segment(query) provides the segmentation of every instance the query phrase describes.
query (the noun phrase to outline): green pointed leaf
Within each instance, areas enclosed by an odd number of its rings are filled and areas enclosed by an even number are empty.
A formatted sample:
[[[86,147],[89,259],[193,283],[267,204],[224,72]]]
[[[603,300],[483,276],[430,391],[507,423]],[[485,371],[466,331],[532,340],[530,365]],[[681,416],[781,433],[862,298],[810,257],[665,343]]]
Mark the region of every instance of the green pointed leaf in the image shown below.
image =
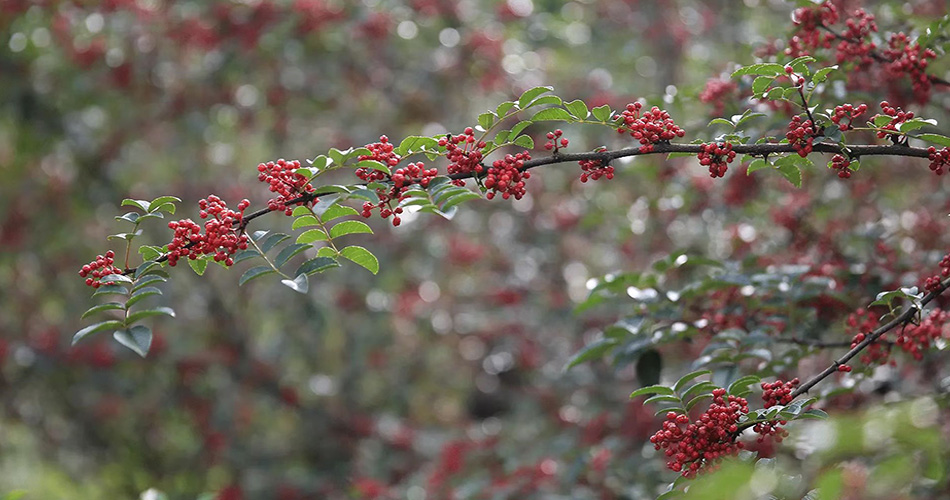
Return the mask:
[[[494,123],[496,118],[495,114],[491,112],[486,112],[478,115],[478,123],[482,128],[486,130],[491,127]]]
[[[519,122],[511,128],[510,133],[508,137],[510,139],[516,137],[525,129],[533,123],[527,120]]]
[[[311,247],[311,245],[307,244],[294,243],[287,246],[282,249],[275,258],[274,261],[275,266],[279,268],[285,264],[293,257]]]
[[[531,117],[530,121],[534,122],[545,121],[563,121],[570,122],[574,121],[571,115],[565,110],[562,108],[556,107],[554,108],[549,108],[541,110]]]
[[[567,370],[582,363],[597,359],[604,357],[607,353],[615,348],[620,342],[616,339],[604,337],[596,340],[590,343],[573,355],[567,364],[564,369]]]
[[[328,257],[317,257],[304,262],[297,270],[297,277],[302,274],[309,275],[316,273],[322,272],[328,269],[341,266],[335,259]]]
[[[945,136],[937,134],[927,133],[917,135],[914,137],[928,142],[946,147],[950,147],[950,137]]]
[[[767,76],[759,76],[754,79],[752,86],[752,90],[754,94],[758,95],[765,91],[769,87],[773,81],[775,77]]]
[[[235,264],[250,259],[260,256],[260,253],[254,249],[250,248],[245,250],[240,251],[233,255],[232,259]]]
[[[265,253],[272,249],[273,247],[291,237],[289,235],[282,233],[274,233],[269,235],[261,241],[258,245],[261,252]]]
[[[167,279],[168,278],[168,274],[163,268],[162,264],[154,261],[147,261],[137,267],[134,274],[136,280],[144,276],[151,275],[156,275],[161,276]]]
[[[687,389],[682,393],[682,397],[684,400],[688,400],[702,393],[711,393],[714,389],[719,388],[715,384],[709,381],[704,381],[693,385]]]
[[[120,216],[116,216],[115,219],[129,222],[134,224],[138,219],[140,215],[138,212],[129,212]]]
[[[730,395],[737,395],[741,392],[746,391],[750,385],[758,383],[762,380],[758,377],[753,375],[748,375],[733,381],[728,387],[726,392]]]
[[[797,416],[797,419],[818,419],[823,420],[829,418],[828,414],[825,411],[818,409],[813,408],[808,410]]]
[[[749,121],[759,117],[768,116],[763,113],[746,112],[735,123],[736,128],[740,127]]]
[[[140,356],[144,358],[148,354],[153,336],[150,328],[140,325],[135,325],[128,329],[116,330],[113,335],[114,339]]]
[[[147,211],[149,212],[162,211],[166,211],[172,214],[175,214],[175,203],[181,203],[181,199],[174,196],[160,196],[149,203]]]
[[[306,273],[302,273],[297,275],[295,279],[291,280],[289,279],[285,279],[281,280],[281,283],[295,291],[302,294],[306,294],[308,290],[308,284],[309,286],[308,278]]]
[[[687,411],[691,410],[695,405],[707,399],[713,398],[713,395],[710,393],[704,393],[696,396],[691,399],[686,403],[685,407]]]
[[[138,253],[142,256],[143,260],[150,261],[157,259],[162,256],[163,253],[161,248],[156,246],[143,245],[138,248]]]
[[[802,184],[802,173],[800,168],[793,156],[786,156],[775,161],[774,165],[785,178],[796,187],[800,188]],[[802,158],[796,155],[794,156],[798,158]]]
[[[310,244],[316,241],[327,241],[328,239],[327,234],[321,229],[310,229],[300,234],[296,240],[296,244]]]
[[[135,323],[142,319],[154,316],[162,315],[166,315],[171,317],[175,317],[175,313],[173,309],[165,306],[136,311],[129,314],[126,319],[126,324],[130,325]]]
[[[330,233],[331,238],[335,238],[351,234],[366,233],[371,234],[373,233],[370,227],[365,223],[361,221],[349,220],[338,223],[331,228]]]
[[[208,260],[202,258],[196,259],[190,259],[189,257],[188,262],[189,265],[197,275],[202,276],[206,269],[208,264]]]
[[[318,248],[317,253],[317,257],[325,257],[336,258],[338,254],[336,250],[328,246]]]
[[[386,173],[387,175],[391,175],[391,171],[389,167],[378,161],[374,160],[366,159],[359,162],[352,166],[355,168],[368,168],[380,171]]]
[[[519,107],[523,109],[525,108],[533,101],[539,96],[547,92],[553,91],[553,87],[545,86],[539,86],[541,87],[536,87],[526,90],[520,97],[518,101]]]
[[[784,74],[784,65],[773,63],[760,63],[742,67],[741,67],[731,74],[731,78],[735,79],[735,78],[747,75],[753,75],[778,76]]]
[[[374,274],[377,274],[379,270],[379,263],[377,258],[369,251],[363,247],[353,245],[355,246],[349,246],[340,250],[340,254],[345,258],[365,268]]]
[[[145,287],[132,294],[124,306],[129,309],[142,300],[150,296],[158,295],[162,295],[162,291],[155,287]]]
[[[581,100],[575,100],[565,104],[565,106],[572,116],[582,120],[586,119],[589,115],[589,111],[587,105]]]
[[[312,216],[310,208],[303,205],[301,205],[294,208],[291,215],[294,217],[308,216]],[[260,238],[255,237],[255,241]]]
[[[670,395],[676,395],[672,388],[660,385],[653,385],[651,386],[644,387],[634,391],[630,395],[631,399],[639,396],[651,394]]]
[[[106,320],[86,327],[74,334],[72,341],[72,346],[87,336],[107,330],[121,328],[123,325],[122,321],[116,320]]]
[[[505,117],[507,114],[516,104],[512,101],[505,101],[498,105],[495,111],[498,117]]]
[[[735,127],[732,122],[724,118],[715,118],[711,120],[708,124],[708,126],[717,125],[724,125],[729,127],[730,129]],[[689,155],[694,155],[694,153],[689,153]]]
[[[97,288],[92,297],[103,295],[128,295],[129,291],[126,287],[119,285],[102,285]]]
[[[316,218],[311,215],[305,215],[295,219],[292,225],[293,231],[302,227],[316,226],[320,225]]]
[[[611,116],[611,111],[610,106],[606,104],[595,108],[591,111],[594,117],[598,120],[604,122],[608,121]]]
[[[119,206],[132,206],[136,207],[140,209],[144,212],[148,212],[150,202],[145,200],[124,199]]]
[[[895,118],[887,115],[877,115],[872,118],[872,122],[875,127],[882,127],[890,123]]]
[[[467,190],[462,193],[458,193],[448,198],[441,206],[441,210],[447,210],[463,202],[472,200],[477,199],[481,199],[481,195],[472,191]]]
[[[807,64],[815,62],[817,60],[811,56],[801,56],[794,59],[788,63],[788,66],[791,66],[796,73],[802,73],[807,74],[808,71]]]
[[[752,161],[749,165],[747,169],[747,175],[752,175],[750,174],[754,172],[771,166],[772,165],[762,158],[759,158]]]
[[[542,96],[536,99],[530,103],[527,107],[528,108],[544,105],[554,105],[559,106],[563,104],[563,102],[560,97],[553,95],[548,95],[546,96]]]
[[[822,68],[816,71],[812,78],[812,82],[816,83],[821,83],[825,81],[830,73],[838,69],[838,65],[834,65],[828,67]]]
[[[662,395],[654,395],[643,402],[644,405],[648,404],[667,403],[673,403],[677,405],[677,406],[681,406],[683,403],[678,396]]]
[[[521,135],[514,140],[514,144],[521,147],[529,150],[534,148],[534,141],[530,136],[526,135]]]
[[[113,239],[130,241],[136,237],[142,234],[142,230],[137,230],[132,232],[112,234],[107,237],[108,240],[113,240]],[[146,216],[141,216],[140,219],[145,217]]]
[[[670,412],[678,414],[687,414],[686,408],[681,407],[669,407],[665,408],[661,408],[654,413],[656,417],[664,416]]]
[[[254,279],[264,275],[271,274],[275,272],[270,266],[257,266],[247,270],[241,277],[239,280],[239,286],[244,284]]]
[[[150,275],[136,280],[134,286],[130,289],[133,293],[138,290],[144,287],[157,282],[165,282],[168,280],[163,277],[154,275]]]
[[[125,310],[125,305],[121,303],[117,302],[109,302],[107,303],[101,304],[94,306],[90,308],[82,314],[81,319],[84,319],[88,317],[96,314],[102,312],[110,310]]]
[[[682,377],[674,384],[673,388],[676,393],[680,392],[686,385],[688,383],[698,377],[711,374],[711,370],[699,370],[687,374]]]

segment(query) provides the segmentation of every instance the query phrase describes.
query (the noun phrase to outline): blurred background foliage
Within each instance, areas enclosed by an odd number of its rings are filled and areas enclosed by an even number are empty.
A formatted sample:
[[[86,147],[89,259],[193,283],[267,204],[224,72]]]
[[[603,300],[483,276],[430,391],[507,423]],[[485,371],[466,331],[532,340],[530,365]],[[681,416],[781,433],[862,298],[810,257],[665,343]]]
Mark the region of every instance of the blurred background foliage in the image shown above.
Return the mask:
[[[574,165],[540,169],[523,200],[466,203],[454,221],[408,216],[397,230],[373,219],[376,235],[363,243],[380,256],[382,271],[375,277],[359,269],[321,274],[305,297],[265,279],[238,289],[236,273],[214,267],[202,280],[179,267],[165,297],[179,317],[155,322],[154,350],[144,361],[105,337],[69,347],[90,294],[75,271],[104,248],[122,199],[178,195],[181,217],[194,216],[196,201],[210,193],[260,206],[269,194],[256,180],[256,164],[280,157],[299,159],[388,137],[462,131],[480,113],[534,85],[552,85],[561,97],[617,107],[641,97],[668,110],[691,138],[709,139],[708,118],[738,112],[745,99],[728,95],[721,107],[697,99],[710,79],[726,78],[736,64],[782,52],[795,3],[782,1],[470,0],[106,1],[4,0],[0,10],[0,491],[23,489],[36,499],[136,498],[150,487],[182,500],[213,491],[211,498],[652,498],[674,479],[646,440],[658,427],[652,410],[626,398],[639,384],[633,365],[590,364],[563,370],[572,355],[629,306],[574,314],[594,278],[615,271],[637,271],[678,248],[725,260],[764,254],[771,262],[863,267],[869,276],[834,314],[845,314],[889,284],[913,282],[933,268],[947,245],[944,217],[950,198],[921,161],[869,160],[849,183],[820,168],[805,173],[804,187],[797,191],[777,175],[746,176],[739,165],[715,185],[694,159],[643,158],[620,164],[615,180],[580,184]],[[843,409],[886,404],[922,388],[939,393],[926,426],[929,444],[947,438],[946,371],[928,364],[928,377],[910,376],[920,366],[910,366],[837,406]],[[946,12],[945,1],[867,2],[881,25],[915,31]],[[817,430],[794,430],[784,462],[820,469],[833,460],[806,446]],[[835,474],[866,479],[896,455],[902,472],[916,467],[902,454],[877,458],[854,452],[859,459]],[[568,128],[572,152],[626,144],[615,134]],[[699,348],[688,343],[661,349],[664,381],[683,370]],[[902,98],[893,88],[854,93],[842,87],[836,93],[852,102]],[[938,92],[923,115],[945,119],[950,100]],[[810,223],[808,239],[781,223],[789,213]],[[151,244],[167,243],[168,232],[156,221],[143,237]],[[788,117],[780,113],[759,131],[781,136]],[[834,262],[819,261],[829,241],[844,250]],[[275,216],[261,221],[262,226],[289,229],[289,222]],[[947,78],[942,57],[931,69]]]

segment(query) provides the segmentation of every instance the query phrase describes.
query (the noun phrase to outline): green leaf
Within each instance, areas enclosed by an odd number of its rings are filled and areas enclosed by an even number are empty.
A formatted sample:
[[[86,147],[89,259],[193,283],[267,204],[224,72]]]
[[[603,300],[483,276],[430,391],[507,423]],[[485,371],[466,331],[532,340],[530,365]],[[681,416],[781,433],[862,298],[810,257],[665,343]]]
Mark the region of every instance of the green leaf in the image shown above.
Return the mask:
[[[119,206],[132,206],[136,207],[140,209],[144,212],[148,212],[149,210],[150,202],[145,200],[128,199],[124,199]]]
[[[553,87],[545,86],[539,86],[526,90],[520,97],[518,101],[519,107],[523,109],[527,107],[535,98],[547,92],[553,91]]]
[[[804,412],[797,416],[797,419],[816,419],[823,420],[829,418],[828,414],[824,411],[819,409],[812,408]]]
[[[241,277],[239,280],[239,286],[244,284],[258,277],[276,272],[269,266],[257,266],[247,270]]]
[[[379,263],[377,258],[369,251],[363,247],[354,245],[342,249],[340,253],[343,257],[365,268],[374,274],[377,274],[379,270]]]
[[[680,390],[684,388],[687,383],[693,380],[698,377],[711,374],[711,370],[698,370],[687,374],[682,377],[674,384],[673,388],[676,393],[680,392]]]
[[[294,280],[286,279],[281,280],[281,283],[295,291],[302,294],[306,294],[308,290],[308,277],[306,273],[299,273]]]
[[[455,206],[463,202],[481,198],[481,195],[472,191],[465,190],[467,191],[455,194],[447,199],[441,206],[441,210],[446,210]]]
[[[296,240],[296,244],[310,244],[316,241],[326,241],[329,239],[326,233],[321,229],[310,229],[300,234]]]
[[[150,261],[154,260],[160,257],[163,253],[162,248],[155,246],[143,245],[138,248],[138,253],[142,256],[143,260]]]
[[[134,286],[130,289],[133,293],[138,290],[153,283],[158,282],[164,282],[168,280],[163,277],[155,275],[150,275],[136,280]]]
[[[767,116],[763,113],[747,112],[741,116],[738,121],[735,122],[735,126],[736,128],[740,127],[747,122],[758,117]]]
[[[157,307],[155,308],[136,311],[129,314],[126,319],[126,325],[130,325],[135,323],[142,319],[149,317],[161,315],[166,315],[171,317],[175,317],[175,313],[174,310],[168,307]]]
[[[887,115],[875,115],[872,119],[872,124],[876,127],[882,127],[890,123],[895,118]]]
[[[924,134],[920,134],[914,137],[928,142],[946,147],[950,147],[950,137],[945,136],[937,134],[926,133]]]
[[[116,282],[132,284],[133,280],[127,276],[120,274],[110,274],[105,276],[102,276],[100,280],[103,282]]]
[[[144,358],[148,354],[153,336],[150,328],[140,325],[135,325],[128,329],[116,330],[113,335],[114,339],[140,356]]]
[[[334,258],[339,254],[334,248],[327,246],[318,249],[317,254],[318,257],[329,257]]]
[[[106,238],[109,240],[117,239],[122,240],[130,241],[136,237],[142,234],[142,230],[137,230],[130,233],[119,233],[110,235]],[[139,217],[144,218],[145,216]]]
[[[128,295],[129,291],[126,287],[119,285],[102,285],[95,290],[97,291],[93,293],[93,297],[104,295]]]
[[[311,215],[311,211],[309,207],[301,205],[294,208],[291,215],[294,217],[299,217],[304,216]],[[257,240],[260,238],[256,236],[256,232],[254,239]]]
[[[311,259],[303,263],[297,270],[297,275],[304,274],[309,275],[321,272],[334,267],[339,267],[340,265],[335,259],[328,257],[316,257],[318,258]]]
[[[676,396],[664,395],[655,395],[643,401],[643,405],[650,404],[662,403],[666,402],[670,403],[674,403],[678,405],[682,405],[682,402],[680,398]]]
[[[601,358],[616,347],[619,342],[617,339],[602,337],[590,343],[573,355],[565,367],[565,371],[582,363]]]
[[[651,386],[644,387],[634,391],[630,394],[630,398],[632,399],[639,396],[651,394],[672,395],[676,395],[672,388],[660,385],[653,385]]]
[[[611,116],[611,111],[610,106],[606,104],[598,107],[595,107],[592,111],[593,116],[599,121],[606,122]]]
[[[656,417],[664,416],[670,412],[681,414],[687,414],[687,410],[682,407],[668,407],[666,408],[662,408],[656,411],[655,414]]]
[[[534,122],[545,121],[561,121],[572,122],[573,118],[564,108],[555,107],[541,110],[531,117],[530,121]]]
[[[206,269],[208,264],[208,260],[202,258],[194,259],[189,258],[188,263],[189,265],[197,275],[202,276]]]
[[[235,264],[250,259],[260,256],[260,253],[254,249],[250,248],[245,250],[240,251],[233,255],[232,259]]]
[[[354,168],[367,168],[383,172],[389,175],[391,171],[389,167],[378,161],[369,159],[365,159],[367,160],[362,160],[353,165]]]
[[[800,188],[802,184],[802,175],[801,170],[795,161],[786,161],[793,156],[787,156],[775,161],[774,165],[787,180],[796,187]]]
[[[559,106],[563,104],[563,102],[560,97],[553,95],[549,95],[540,97],[531,102],[527,107],[529,108],[544,105],[554,105]]]
[[[496,118],[495,114],[491,112],[486,112],[478,115],[478,123],[482,128],[486,130],[491,127],[494,123]]]
[[[711,393],[713,389],[719,388],[715,384],[709,381],[704,381],[693,385],[682,393],[681,395],[684,400],[690,399],[701,393]]]
[[[115,219],[129,222],[134,224],[138,219],[140,215],[138,212],[129,212],[120,216],[116,216]]]
[[[261,252],[266,253],[275,246],[280,243],[289,238],[290,236],[286,234],[282,233],[272,233],[257,244]]]
[[[108,320],[90,325],[75,333],[72,340],[72,346],[87,336],[107,330],[121,328],[123,325],[122,321],[116,320]]]
[[[101,304],[94,306],[90,308],[82,314],[81,319],[84,319],[90,316],[94,315],[98,313],[110,310],[124,310],[126,306],[122,303],[116,302],[109,302],[107,303]]]
[[[791,66],[796,73],[807,73],[808,69],[807,64],[817,61],[814,57],[808,56],[801,56],[788,63],[788,66]]]
[[[696,396],[691,399],[686,403],[685,407],[687,411],[691,410],[695,405],[702,401],[708,399],[710,399],[714,396],[710,393],[704,393]]]
[[[587,105],[583,101],[578,99],[565,104],[565,106],[572,116],[582,120],[586,119],[589,115],[589,111]]]
[[[754,172],[771,166],[772,165],[762,158],[759,158],[752,161],[749,165],[747,169],[747,175],[752,175],[750,174]]]
[[[758,383],[762,380],[758,377],[753,375],[749,375],[740,378],[734,381],[728,386],[727,391],[728,395],[735,395],[748,389],[748,386],[752,384]]]
[[[145,287],[132,294],[132,295],[125,304],[125,308],[130,308],[140,301],[150,296],[158,295],[162,295],[161,290],[155,287]]]
[[[359,212],[355,209],[349,206],[344,205],[334,204],[319,214],[321,218],[324,222],[328,222],[337,218],[350,215],[359,215]]]
[[[147,212],[154,212],[158,210],[163,210],[173,214],[175,213],[175,207],[174,203],[181,203],[181,199],[174,196],[161,196],[151,201],[148,206]],[[164,205],[168,205],[172,208],[170,210]]]
[[[287,246],[282,249],[275,258],[274,261],[275,266],[279,268],[283,266],[288,261],[293,257],[311,247],[312,246],[308,244],[295,243]]]
[[[935,126],[937,125],[937,121],[933,119],[914,118],[901,124],[897,127],[900,132],[905,133],[921,128],[928,125]]]
[[[735,125],[730,121],[724,118],[715,118],[710,121],[707,126],[718,125],[723,125],[727,126],[731,128],[735,128]],[[691,152],[690,155],[694,155]]]
[[[318,226],[319,222],[316,218],[311,215],[305,215],[295,219],[292,225],[292,229],[295,230],[301,228],[301,227]]]
[[[496,109],[496,113],[498,117],[505,117],[507,114],[516,104],[512,101],[505,101],[498,105]]]
[[[154,261],[145,261],[136,268],[134,275],[136,280],[144,276],[149,275],[159,275],[167,278],[168,274],[163,268],[162,264]]]
[[[361,221],[349,220],[338,223],[331,228],[330,233],[331,238],[335,238],[351,234],[365,233],[372,234],[373,232],[367,224]]]
[[[778,76],[784,74],[784,65],[773,63],[760,63],[747,66],[741,67],[731,74],[731,78],[735,78],[747,75],[751,75]]]
[[[534,148],[534,142],[532,138],[527,135],[520,135],[512,142],[516,145],[529,150]]]
[[[775,77],[767,76],[760,76],[755,78],[752,85],[752,90],[754,94],[758,95],[765,91],[771,84]]]
[[[519,122],[511,128],[510,133],[508,138],[516,137],[525,129],[533,123],[527,120]]]
[[[823,68],[816,71],[812,78],[812,82],[817,83],[815,84],[824,82],[827,78],[829,74],[838,69],[838,65],[835,65]]]

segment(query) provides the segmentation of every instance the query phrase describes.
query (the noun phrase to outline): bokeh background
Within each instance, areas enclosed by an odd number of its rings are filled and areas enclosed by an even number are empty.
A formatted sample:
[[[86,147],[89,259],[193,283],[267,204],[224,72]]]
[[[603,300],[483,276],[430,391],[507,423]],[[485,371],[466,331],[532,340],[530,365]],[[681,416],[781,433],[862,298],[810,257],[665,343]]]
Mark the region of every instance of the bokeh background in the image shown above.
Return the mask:
[[[535,85],[552,85],[561,97],[617,107],[641,97],[668,110],[692,139],[713,137],[704,127],[711,117],[736,113],[747,103],[737,87],[706,82],[726,79],[737,64],[780,53],[792,28],[793,1],[476,0],[265,0],[214,2],[141,0],[3,1],[0,5],[0,492],[23,488],[34,499],[136,498],[151,487],[175,498],[386,498],[482,498],[651,498],[674,477],[645,440],[657,429],[653,411],[626,397],[638,386],[633,364],[596,363],[563,370],[570,357],[618,315],[618,309],[574,314],[592,278],[614,271],[636,271],[679,247],[724,260],[768,252],[775,260],[814,263],[815,253],[787,246],[796,236],[776,222],[784,212],[807,210],[815,232],[842,242],[854,264],[873,266],[875,259],[892,258],[898,271],[935,267],[934,252],[946,247],[946,191],[921,162],[871,161],[847,184],[822,167],[805,173],[805,186],[797,191],[777,175],[746,176],[738,164],[715,185],[694,159],[645,158],[618,164],[616,179],[582,184],[573,165],[539,169],[524,200],[467,203],[453,221],[407,215],[399,229],[372,219],[376,235],[361,242],[381,258],[378,277],[354,267],[317,276],[304,296],[265,278],[237,288],[238,270],[212,269],[201,279],[179,266],[161,302],[176,309],[178,318],[156,320],[153,352],[144,360],[104,336],[70,348],[69,342],[90,302],[77,268],[110,247],[121,199],[179,195],[181,217],[195,217],[197,200],[211,193],[260,206],[270,194],[256,179],[256,164],[281,157],[299,159],[388,137],[461,131],[481,113]],[[881,24],[916,30],[947,12],[943,1],[867,2]],[[564,128],[574,152],[624,144],[623,139],[602,130]],[[912,105],[908,89],[875,87],[856,93],[840,88],[838,94],[874,104],[884,96]],[[689,346],[664,350],[664,369],[674,374],[694,353]],[[164,244],[169,233],[160,222],[145,226],[145,243]],[[946,94],[935,93],[927,116],[942,117],[950,104]],[[781,136],[787,117],[780,115],[760,130]],[[289,228],[289,221],[276,216],[259,220],[261,228]],[[933,69],[946,77],[947,63],[941,58]],[[539,142],[547,129],[530,128]]]

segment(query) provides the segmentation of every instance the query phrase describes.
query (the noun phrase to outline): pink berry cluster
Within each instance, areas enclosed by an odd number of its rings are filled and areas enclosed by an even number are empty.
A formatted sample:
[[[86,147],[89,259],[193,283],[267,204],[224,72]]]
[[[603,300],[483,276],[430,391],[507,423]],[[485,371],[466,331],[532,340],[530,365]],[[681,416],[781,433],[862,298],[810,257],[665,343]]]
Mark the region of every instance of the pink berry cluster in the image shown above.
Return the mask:
[[[929,168],[939,176],[944,173],[944,167],[950,166],[950,148],[945,147],[941,150],[937,151],[935,147],[931,146],[928,149],[929,156],[928,157],[931,162]]]
[[[785,50],[785,54],[794,57],[809,55],[809,51],[821,47],[830,48],[834,36],[828,33],[819,32],[819,27],[832,25],[838,22],[839,14],[835,5],[830,2],[826,2],[812,7],[804,7],[796,9],[793,13],[793,19],[797,29]]]
[[[622,119],[623,123],[617,128],[619,134],[628,133],[641,143],[640,152],[645,154],[654,150],[654,144],[667,143],[676,137],[681,137],[685,136],[685,131],[674,123],[668,112],[655,106],[641,115],[640,111],[643,107],[641,103],[628,103],[622,114],[613,116],[614,120]]]
[[[930,77],[925,73],[930,60],[936,58],[936,52],[931,49],[921,47],[919,43],[912,43],[906,34],[900,32],[891,35],[888,41],[888,47],[883,50],[883,56],[891,61],[885,65],[885,70],[894,76],[907,75],[911,82],[914,95],[918,102],[924,103],[928,101],[932,85]]]
[[[604,166],[602,160],[598,159],[591,160],[582,160],[578,162],[582,171],[580,178],[581,182],[587,183],[588,179],[596,181],[603,177],[609,180],[614,177],[614,167],[609,165]],[[597,148],[597,151],[606,151],[605,147]]]
[[[857,106],[856,107],[849,103],[835,107],[831,117],[831,121],[838,126],[839,130],[844,131],[853,129],[852,123],[854,119],[865,113],[867,109],[867,105],[863,103]],[[843,124],[842,120],[847,120],[847,122]]]
[[[788,126],[788,131],[786,134],[786,138],[800,156],[805,157],[812,152],[814,138],[817,132],[811,120],[802,120],[802,116],[793,116]]]
[[[849,61],[853,62],[860,68],[866,68],[872,64],[876,45],[870,38],[871,32],[877,32],[878,28],[875,22],[875,16],[862,9],[857,9],[847,19],[845,23],[846,27],[842,35],[843,39],[838,44],[836,58],[839,64]]]
[[[851,163],[850,159],[840,154],[833,155],[831,162],[831,168],[837,170],[838,177],[843,179],[850,178],[853,171],[850,167]]]
[[[287,206],[287,203],[303,194],[312,192],[316,189],[308,181],[307,176],[296,173],[296,170],[300,168],[300,162],[296,160],[290,161],[280,159],[275,162],[260,163],[257,168],[259,173],[257,180],[269,184],[269,190],[279,195],[267,201],[268,209],[274,211],[282,211],[288,216],[292,215],[292,207]],[[296,202],[296,205],[303,205],[307,202]]]
[[[85,284],[94,288],[98,288],[102,285],[112,285],[116,282],[101,282],[100,278],[113,274],[122,274],[122,270],[113,265],[115,255],[114,251],[110,250],[103,255],[97,255],[95,259],[89,263],[82,266],[78,273],[80,277],[86,278]]]
[[[941,268],[941,275],[935,275],[926,279],[924,287],[928,292],[932,292],[936,290],[940,287],[942,279],[950,277],[950,253],[944,255],[939,264]]]
[[[234,264],[231,256],[239,250],[248,249],[248,235],[235,232],[235,226],[240,224],[243,219],[243,213],[250,204],[248,200],[243,200],[237,205],[238,211],[230,210],[225,202],[215,195],[209,195],[207,199],[199,200],[200,217],[207,220],[204,225],[205,234],[201,234],[201,227],[190,219],[169,222],[168,227],[174,231],[173,239],[168,245],[168,262],[170,266],[175,266],[180,258],[185,257],[195,261],[200,255],[213,255],[216,262],[222,262],[228,266]]]
[[[467,174],[471,173],[480,174],[485,170],[482,164],[483,156],[481,149],[487,145],[484,141],[477,141],[474,135],[476,131],[471,127],[466,127],[461,135],[450,135],[439,140],[438,145],[446,148],[446,157],[450,162],[447,168],[448,174]],[[452,182],[459,186],[464,185],[464,180],[457,179]]]
[[[847,327],[858,332],[853,336],[852,340],[851,349],[855,348],[859,343],[863,342],[870,333],[879,326],[878,315],[866,309],[858,309],[847,318]],[[876,341],[868,345],[863,351],[860,359],[862,363],[869,365],[875,363],[882,364],[887,364],[890,352],[890,345],[886,341],[887,333],[879,337]],[[841,365],[837,370],[847,372],[851,371],[851,367],[847,365]]]
[[[706,143],[701,145],[701,150],[698,154],[699,163],[709,168],[711,178],[723,177],[728,168],[727,164],[732,162],[735,158],[736,154],[731,143],[727,142],[721,142],[719,143]]]
[[[400,216],[403,212],[403,207],[393,207],[392,203],[401,201],[406,197],[406,193],[412,185],[418,184],[424,188],[428,186],[429,182],[437,175],[437,168],[425,169],[424,162],[408,163],[408,165],[393,172],[391,178],[393,185],[389,190],[380,188],[375,191],[379,199],[379,203],[364,202],[361,213],[362,217],[370,217],[373,209],[379,209],[380,216],[385,219],[393,215],[392,222],[393,226],[398,226],[402,223]]]
[[[375,160],[390,168],[395,167],[401,160],[400,156],[393,152],[395,147],[389,141],[388,136],[382,135],[377,143],[368,144],[364,147],[371,151],[371,155],[359,155],[357,161],[370,160]],[[362,167],[355,170],[355,175],[365,182],[382,182],[387,180],[386,173],[375,169]]]
[[[880,127],[881,130],[877,132],[877,138],[883,138],[887,137],[896,144],[906,140],[899,132],[899,125],[914,118],[915,114],[912,112],[905,112],[899,107],[894,107],[890,105],[888,101],[881,101],[880,105],[883,114],[893,118],[890,122]],[[881,115],[875,115],[872,120],[876,117]],[[892,130],[893,133],[887,132]]]
[[[943,311],[939,309],[935,309],[924,319],[917,325],[909,325],[899,331],[895,344],[903,350],[911,355],[915,360],[919,361],[923,359],[922,352],[930,347],[932,342],[943,337],[946,337],[947,333],[944,328],[950,319],[950,312]]]
[[[738,88],[734,81],[714,78],[707,81],[703,89],[698,96],[699,100],[704,103],[712,104],[713,108],[713,113],[717,116],[722,115],[728,96]]]
[[[559,148],[566,148],[570,141],[566,138],[562,138],[563,132],[560,128],[547,133],[546,136],[548,140],[544,146],[546,150],[553,150],[557,152]]]
[[[661,427],[650,439],[656,450],[664,449],[666,456],[671,459],[667,463],[668,468],[687,477],[694,477],[700,469],[724,456],[735,455],[744,445],[736,441],[739,417],[749,412],[747,399],[730,395],[726,398],[726,389],[718,388],[713,391],[713,400],[709,408],[695,421],[691,423],[688,416],[671,412],[667,413],[666,418]]]
[[[508,154],[502,159],[497,160],[488,168],[483,183],[489,191],[486,195],[486,199],[493,199],[496,193],[501,193],[502,198],[508,200],[512,195],[516,199],[521,199],[525,193],[525,180],[530,178],[530,172],[522,170],[524,162],[532,158],[527,150],[514,155]]]
[[[791,395],[794,390],[800,383],[800,379],[796,377],[787,382],[780,379],[772,383],[762,382],[761,387],[763,391],[762,397],[764,404],[764,408],[768,408],[777,405],[788,405],[793,399]]]

